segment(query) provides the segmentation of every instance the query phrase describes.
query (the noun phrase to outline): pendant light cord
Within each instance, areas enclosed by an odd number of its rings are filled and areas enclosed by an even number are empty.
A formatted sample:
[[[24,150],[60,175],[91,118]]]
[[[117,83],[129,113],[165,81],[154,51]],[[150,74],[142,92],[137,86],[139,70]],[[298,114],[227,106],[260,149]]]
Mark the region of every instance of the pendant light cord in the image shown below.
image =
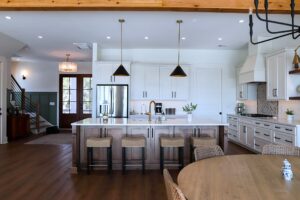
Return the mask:
[[[179,67],[180,59],[180,44],[181,30],[181,26],[182,20],[177,20],[178,26],[179,24],[178,38],[178,65]]]
[[[122,56],[123,42],[123,23],[126,21],[124,19],[120,19],[119,21],[121,24],[121,46],[120,44],[121,48],[120,50],[121,52],[121,64],[122,66],[123,54]]]

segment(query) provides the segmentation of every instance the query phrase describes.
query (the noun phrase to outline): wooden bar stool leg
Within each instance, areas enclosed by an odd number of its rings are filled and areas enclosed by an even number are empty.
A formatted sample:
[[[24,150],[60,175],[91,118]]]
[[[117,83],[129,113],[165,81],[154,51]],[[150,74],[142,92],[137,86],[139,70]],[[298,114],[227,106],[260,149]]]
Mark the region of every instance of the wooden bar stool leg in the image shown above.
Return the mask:
[[[191,164],[194,160],[194,152],[193,154],[194,150],[194,149],[193,145],[190,145],[190,162]]]
[[[142,147],[142,173],[145,174],[145,147]]]
[[[109,148],[110,154],[109,161],[110,169],[110,173],[112,170],[112,147]]]
[[[122,147],[122,173],[125,174],[126,166],[126,148],[124,147]]]
[[[161,173],[163,173],[164,165],[164,148],[162,147],[160,147],[160,169]]]
[[[181,170],[183,168],[184,164],[184,148],[183,147],[179,147],[178,151],[179,155],[178,154],[179,160],[179,169]]]
[[[93,165],[94,164],[93,153],[93,148],[90,148],[90,155],[91,153],[90,157],[91,161],[90,164]],[[93,171],[94,170],[94,166],[91,166],[91,170]]]
[[[90,162],[91,158],[90,157],[90,149],[92,148],[88,147],[87,150],[87,174],[90,174]]]
[[[111,153],[111,147],[108,147],[107,150],[107,167],[108,173],[111,173],[111,155],[112,151]]]

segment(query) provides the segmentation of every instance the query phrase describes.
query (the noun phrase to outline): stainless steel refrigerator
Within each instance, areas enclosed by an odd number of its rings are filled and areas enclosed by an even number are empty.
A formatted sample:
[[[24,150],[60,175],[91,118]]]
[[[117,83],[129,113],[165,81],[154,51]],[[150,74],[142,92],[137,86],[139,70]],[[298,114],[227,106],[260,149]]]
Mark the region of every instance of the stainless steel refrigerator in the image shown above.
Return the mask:
[[[104,113],[107,113],[109,117],[118,118],[127,118],[128,116],[128,85],[108,85],[98,84],[97,87],[97,117],[103,116]]]

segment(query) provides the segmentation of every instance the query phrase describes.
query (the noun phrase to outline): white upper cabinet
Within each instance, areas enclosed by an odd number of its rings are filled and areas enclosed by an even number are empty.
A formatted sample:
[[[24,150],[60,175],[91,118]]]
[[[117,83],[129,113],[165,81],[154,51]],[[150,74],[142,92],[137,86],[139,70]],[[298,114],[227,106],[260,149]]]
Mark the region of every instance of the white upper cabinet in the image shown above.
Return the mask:
[[[237,69],[237,77],[236,75],[237,83],[236,81],[237,87],[237,100],[256,100],[257,98],[257,85],[255,84],[249,84],[245,83],[241,84],[239,78],[240,69],[241,68]]]
[[[160,99],[167,100],[185,100],[189,99],[189,78],[190,74],[189,72],[190,68],[188,67],[182,67],[185,72],[187,75],[187,77],[171,77],[170,75],[176,66],[165,65],[161,65],[160,68],[159,78],[160,80]]]
[[[93,80],[95,76],[96,78],[97,76],[97,84],[129,84],[130,82],[130,75],[129,77],[123,76],[125,77],[119,76],[113,76],[113,74],[118,67],[119,67],[120,63],[116,62],[93,62]],[[123,63],[124,68],[125,67],[129,74],[130,74],[130,63],[126,62],[127,63]]]
[[[135,100],[144,99],[158,99],[159,97],[159,66],[154,64],[146,64],[136,63],[132,65],[131,78],[131,99],[137,99]]]
[[[288,77],[288,72],[291,68],[292,62],[291,55],[289,51],[280,51],[280,52],[269,55],[266,57],[267,73],[267,99],[270,100],[288,100],[289,98],[288,89],[288,85],[287,81]]]

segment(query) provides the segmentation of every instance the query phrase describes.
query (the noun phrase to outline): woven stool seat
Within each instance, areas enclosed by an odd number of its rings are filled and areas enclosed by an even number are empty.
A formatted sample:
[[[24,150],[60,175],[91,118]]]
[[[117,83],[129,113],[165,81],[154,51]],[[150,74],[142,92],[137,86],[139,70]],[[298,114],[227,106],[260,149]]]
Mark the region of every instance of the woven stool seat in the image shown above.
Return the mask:
[[[179,136],[175,136],[177,137],[160,137],[160,146],[163,147],[184,147],[184,138]]]
[[[146,143],[146,141],[145,137],[141,136],[129,136],[122,138],[122,147],[145,147]]]
[[[204,146],[210,146],[215,145],[217,144],[217,140],[216,138],[208,137],[191,137],[191,144],[193,147]]]
[[[100,147],[107,148],[111,146],[112,142],[112,137],[106,137],[102,138],[98,137],[91,137],[86,140],[86,146],[89,147],[96,147],[94,148]]]

